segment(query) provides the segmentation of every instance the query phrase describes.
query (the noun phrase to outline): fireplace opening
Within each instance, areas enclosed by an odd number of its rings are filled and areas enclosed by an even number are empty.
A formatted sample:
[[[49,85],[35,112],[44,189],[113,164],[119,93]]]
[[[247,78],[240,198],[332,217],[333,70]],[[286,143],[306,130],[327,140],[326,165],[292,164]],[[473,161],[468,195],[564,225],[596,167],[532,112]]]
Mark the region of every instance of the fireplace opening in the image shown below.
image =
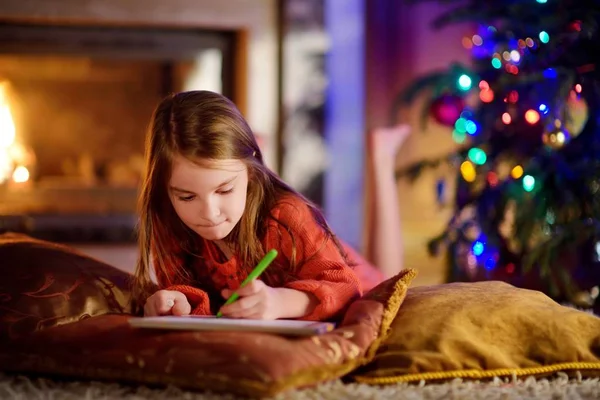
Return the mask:
[[[137,193],[143,165],[144,136],[154,107],[163,96],[174,91],[204,89],[217,91],[231,98],[235,97],[234,59],[236,40],[235,32],[138,27],[55,26],[0,24],[0,231],[20,231],[40,238],[62,241],[120,241],[133,239]]]

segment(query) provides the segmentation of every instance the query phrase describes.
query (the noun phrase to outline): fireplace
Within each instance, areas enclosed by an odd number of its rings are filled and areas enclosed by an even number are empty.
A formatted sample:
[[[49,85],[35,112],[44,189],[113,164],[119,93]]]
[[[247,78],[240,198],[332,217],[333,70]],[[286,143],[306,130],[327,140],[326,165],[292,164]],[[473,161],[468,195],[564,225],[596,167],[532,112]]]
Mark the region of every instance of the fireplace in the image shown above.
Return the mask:
[[[0,231],[14,231],[26,233],[39,238],[63,242],[131,242],[134,238],[136,197],[143,165],[144,136],[154,107],[161,98],[169,92],[194,89],[207,89],[218,91],[231,98],[235,98],[234,53],[236,37],[235,32],[177,28],[51,25],[7,23],[0,25]]]

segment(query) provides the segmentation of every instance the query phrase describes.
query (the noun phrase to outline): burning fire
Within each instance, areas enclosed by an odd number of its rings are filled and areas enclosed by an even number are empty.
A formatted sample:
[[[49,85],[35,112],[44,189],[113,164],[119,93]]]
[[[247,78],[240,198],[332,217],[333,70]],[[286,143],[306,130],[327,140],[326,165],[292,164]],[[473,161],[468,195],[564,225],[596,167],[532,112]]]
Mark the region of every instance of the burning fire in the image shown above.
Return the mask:
[[[16,183],[22,183],[27,182],[30,178],[30,172],[27,166],[31,163],[32,155],[22,144],[17,141],[15,126],[9,106],[7,83],[0,83],[0,184],[5,183],[10,180]]]

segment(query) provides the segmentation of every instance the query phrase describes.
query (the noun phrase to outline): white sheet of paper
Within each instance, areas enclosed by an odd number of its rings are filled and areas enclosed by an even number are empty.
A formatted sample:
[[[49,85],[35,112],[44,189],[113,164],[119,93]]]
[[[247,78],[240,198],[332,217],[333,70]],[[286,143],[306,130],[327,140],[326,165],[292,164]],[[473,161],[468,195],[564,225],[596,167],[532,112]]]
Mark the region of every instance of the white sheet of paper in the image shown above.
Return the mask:
[[[335,324],[327,322],[304,321],[294,320],[263,320],[241,319],[217,318],[213,316],[160,316],[156,317],[134,317],[129,319],[130,325],[137,328],[172,330],[203,331],[234,331],[263,332],[294,336],[306,336],[317,335],[332,331],[335,328]]]

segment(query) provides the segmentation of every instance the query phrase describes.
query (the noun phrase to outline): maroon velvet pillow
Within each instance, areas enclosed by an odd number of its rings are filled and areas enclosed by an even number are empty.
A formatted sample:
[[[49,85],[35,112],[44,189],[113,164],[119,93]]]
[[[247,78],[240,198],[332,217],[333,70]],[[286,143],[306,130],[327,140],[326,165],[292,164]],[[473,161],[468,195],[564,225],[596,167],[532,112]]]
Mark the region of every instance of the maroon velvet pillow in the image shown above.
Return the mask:
[[[21,234],[6,233],[0,235],[0,341],[26,335],[36,331],[96,316],[113,313],[122,314],[131,312],[130,295],[129,287],[131,275],[76,251],[66,246],[35,239]]]
[[[382,341],[387,337],[390,325],[396,315],[415,272],[408,269],[384,282],[350,305],[340,326],[332,332],[317,336],[297,338],[264,333],[242,332],[201,332],[134,329],[128,324],[128,315],[105,315],[33,333],[8,343],[0,343],[0,370],[13,373],[50,375],[75,379],[93,379],[159,385],[171,384],[187,388],[229,393],[255,397],[271,396],[284,391],[342,377],[372,359]]]

